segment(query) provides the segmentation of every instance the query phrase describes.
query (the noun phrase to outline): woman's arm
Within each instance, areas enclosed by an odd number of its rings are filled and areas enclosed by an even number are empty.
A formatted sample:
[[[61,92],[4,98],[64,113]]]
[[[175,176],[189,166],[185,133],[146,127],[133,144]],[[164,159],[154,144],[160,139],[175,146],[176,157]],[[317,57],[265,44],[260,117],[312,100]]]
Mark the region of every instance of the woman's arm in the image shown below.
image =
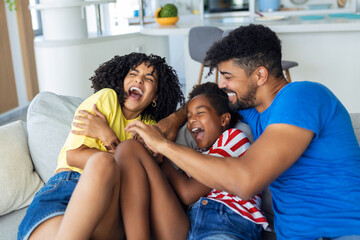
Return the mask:
[[[182,202],[187,206],[194,203],[201,197],[205,195],[211,191],[211,188],[204,185],[193,178],[189,177],[175,169],[172,165],[169,160],[165,159],[161,165],[161,168],[163,172],[179,197]]]
[[[85,145],[81,145],[79,148],[67,151],[66,155],[67,157],[67,161],[68,165],[74,167],[82,169],[84,169],[86,163],[89,158],[94,154],[102,150],[100,150],[93,148],[89,148],[89,147]]]
[[[97,139],[101,140],[105,146],[109,146],[117,137],[114,131],[110,127],[107,121],[106,116],[101,113],[98,109],[94,103],[93,108],[95,115],[85,110],[78,111],[78,115],[75,116],[76,121],[77,120],[81,122],[73,122],[72,125],[82,130],[72,130],[71,133],[78,135],[83,135]]]
[[[83,135],[101,140],[105,146],[110,146],[111,144],[117,137],[114,131],[110,128],[106,118],[98,109],[94,103],[93,108],[95,115],[85,110],[78,111],[78,115],[75,116],[76,121],[77,120],[81,122],[74,122],[71,124],[81,130],[72,130],[71,133],[78,135]],[[67,151],[66,156],[68,165],[82,169],[83,169],[88,159],[95,153],[102,150],[87,147],[86,145],[82,145],[78,148]],[[112,152],[115,150],[108,150],[108,152]]]

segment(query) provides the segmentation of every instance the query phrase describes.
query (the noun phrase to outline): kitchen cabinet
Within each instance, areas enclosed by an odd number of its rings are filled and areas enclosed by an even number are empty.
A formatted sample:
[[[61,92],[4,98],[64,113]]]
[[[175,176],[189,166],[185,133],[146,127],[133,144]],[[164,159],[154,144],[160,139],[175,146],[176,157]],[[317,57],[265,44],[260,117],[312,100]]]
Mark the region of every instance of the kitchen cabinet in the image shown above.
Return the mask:
[[[357,0],[281,0],[280,3],[280,8],[278,11],[264,12],[259,13],[265,16],[273,15],[286,16],[293,16],[316,15],[322,15],[335,14],[332,16],[343,16],[340,14],[351,13],[355,13],[357,10]],[[253,9],[256,11],[249,13],[256,15],[257,10],[258,12],[257,0],[249,0],[253,2],[255,5]],[[340,15],[334,15],[338,13]]]
[[[358,1],[356,0],[280,0],[280,9],[276,11],[264,11],[260,12],[258,5],[258,0],[236,0],[232,1],[234,6],[232,7],[228,7],[221,10],[220,8],[215,11],[209,11],[209,3],[214,1],[220,3],[230,1],[224,0],[202,0],[202,4],[203,8],[201,11],[203,17],[208,18],[230,17],[245,16],[249,16],[252,18],[258,18],[259,15],[266,16],[282,16],[286,17],[291,16],[322,15],[333,14],[334,17],[347,17],[340,14],[354,13],[357,11],[357,7]],[[235,8],[238,5],[244,7],[238,11],[233,11],[233,7]],[[267,1],[279,1],[279,0],[264,0]]]

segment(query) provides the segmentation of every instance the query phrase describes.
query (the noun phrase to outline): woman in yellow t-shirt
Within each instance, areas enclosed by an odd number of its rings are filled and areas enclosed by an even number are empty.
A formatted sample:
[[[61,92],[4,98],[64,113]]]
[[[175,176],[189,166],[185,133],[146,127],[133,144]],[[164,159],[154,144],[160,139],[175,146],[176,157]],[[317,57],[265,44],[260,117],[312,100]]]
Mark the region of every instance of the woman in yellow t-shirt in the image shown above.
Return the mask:
[[[117,145],[132,136],[123,130],[129,122],[139,119],[148,124],[153,124],[175,111],[178,105],[183,103],[184,99],[176,73],[161,57],[154,55],[148,55],[141,53],[133,53],[123,56],[117,56],[99,66],[91,80],[95,93],[83,102],[79,107],[75,116],[72,129],[59,155],[57,168],[55,174],[35,196],[19,228],[18,239],[124,239],[124,231],[129,227],[121,220],[126,218],[131,219],[132,216],[126,216],[121,209],[128,206],[122,206],[120,198],[127,198],[127,191],[136,191],[136,189],[122,189],[121,184],[120,166],[114,161],[114,153]],[[97,126],[106,125],[110,126],[107,131],[103,131],[99,134],[93,135],[87,127],[87,122],[92,119],[98,122]],[[137,239],[148,239],[151,232],[143,232],[140,221]],[[131,203],[142,211],[149,207],[132,198]]]

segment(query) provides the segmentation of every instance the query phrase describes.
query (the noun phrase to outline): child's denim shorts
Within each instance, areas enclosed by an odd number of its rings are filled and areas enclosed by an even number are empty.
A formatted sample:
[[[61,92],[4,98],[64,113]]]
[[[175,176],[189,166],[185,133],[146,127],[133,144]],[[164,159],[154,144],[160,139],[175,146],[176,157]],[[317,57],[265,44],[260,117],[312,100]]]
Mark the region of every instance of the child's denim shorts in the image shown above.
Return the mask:
[[[35,228],[45,221],[55,216],[64,215],[66,209],[72,194],[80,177],[80,173],[69,171],[58,173],[49,179],[47,183],[37,192],[32,202],[27,210],[26,214],[19,227],[18,236],[18,240],[28,239],[31,234]]]
[[[208,198],[202,197],[199,201],[189,207],[188,216],[191,224],[187,240],[252,240],[256,240],[261,239],[261,225],[256,224],[244,218],[230,209],[226,205]]]

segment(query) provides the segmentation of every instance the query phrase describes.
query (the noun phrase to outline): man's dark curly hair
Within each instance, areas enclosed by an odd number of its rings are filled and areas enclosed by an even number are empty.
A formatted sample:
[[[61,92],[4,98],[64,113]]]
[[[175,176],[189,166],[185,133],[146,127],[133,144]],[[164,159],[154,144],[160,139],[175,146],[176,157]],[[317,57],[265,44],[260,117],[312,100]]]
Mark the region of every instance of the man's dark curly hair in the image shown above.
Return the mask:
[[[146,63],[153,67],[158,77],[157,100],[156,107],[152,107],[151,104],[142,112],[142,118],[153,118],[158,121],[174,112],[179,104],[184,104],[184,98],[177,75],[174,69],[166,64],[165,59],[153,54],[147,55],[143,53],[131,53],[123,56],[115,56],[110,60],[100,65],[95,71],[95,75],[90,78],[94,92],[96,92],[104,88],[112,88],[117,94],[120,105],[123,106],[126,99],[126,93],[124,89],[124,80],[129,71],[144,63]]]
[[[211,74],[213,69],[221,62],[233,59],[235,63],[249,75],[258,67],[263,66],[269,71],[269,73],[277,78],[282,76],[282,69],[281,60],[282,56],[281,49],[281,42],[275,33],[267,27],[260,25],[251,24],[247,26],[242,26],[230,32],[228,36],[224,37],[221,41],[217,42],[208,50],[207,55],[204,61],[210,66],[209,76]]]
[[[194,86],[192,91],[189,94],[189,98],[188,102],[189,102],[195,97],[199,95],[205,95],[218,114],[220,116],[225,113],[230,113],[231,117],[230,123],[229,123],[228,127],[232,127],[235,125],[237,121],[242,119],[238,112],[232,110],[229,106],[229,101],[228,96],[223,90],[219,88],[217,84],[211,82],[207,82],[202,84]]]

